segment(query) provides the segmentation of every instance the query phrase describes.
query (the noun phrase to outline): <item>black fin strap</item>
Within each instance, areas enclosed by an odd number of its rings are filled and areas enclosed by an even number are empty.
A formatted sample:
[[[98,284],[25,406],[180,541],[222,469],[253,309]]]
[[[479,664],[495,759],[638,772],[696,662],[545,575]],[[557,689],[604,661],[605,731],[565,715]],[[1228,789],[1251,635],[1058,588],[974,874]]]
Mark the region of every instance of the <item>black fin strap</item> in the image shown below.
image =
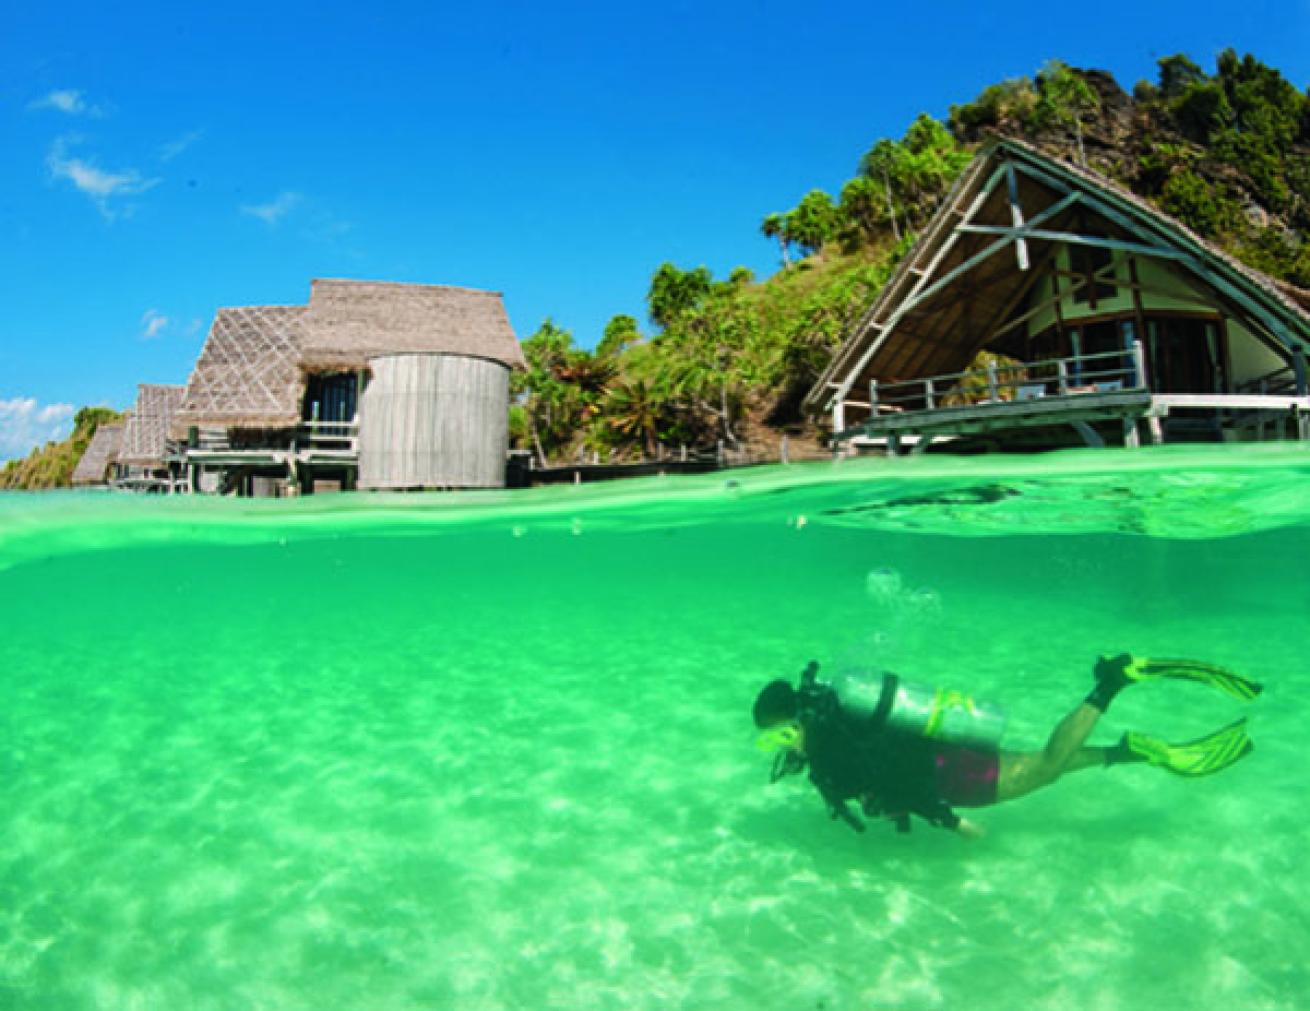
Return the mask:
[[[899,678],[895,673],[887,672],[883,674],[880,697],[874,712],[870,718],[870,724],[880,731],[886,724],[887,718],[894,703],[899,683]]]
[[[835,820],[839,819],[843,821],[856,831],[862,833],[866,831],[866,825],[853,814],[845,801],[840,801],[835,805],[830,805],[830,815]]]

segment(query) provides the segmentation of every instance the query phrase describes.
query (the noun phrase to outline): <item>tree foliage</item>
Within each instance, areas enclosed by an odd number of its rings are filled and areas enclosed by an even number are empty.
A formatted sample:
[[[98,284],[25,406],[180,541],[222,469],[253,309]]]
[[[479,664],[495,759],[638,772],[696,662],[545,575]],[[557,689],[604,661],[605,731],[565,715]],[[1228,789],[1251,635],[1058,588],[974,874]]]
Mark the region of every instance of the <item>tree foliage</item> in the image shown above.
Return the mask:
[[[651,281],[646,300],[650,320],[659,327],[666,328],[682,315],[698,308],[709,294],[712,278],[711,271],[703,266],[684,272],[670,262],[664,262],[657,270]]]
[[[1087,163],[1083,137],[1085,119],[1100,109],[1099,97],[1079,74],[1062,61],[1052,60],[1037,75],[1038,100],[1032,111],[1031,123],[1037,130],[1048,129],[1054,126],[1073,130],[1075,134],[1079,163],[1085,167]]]
[[[1181,54],[1160,59],[1157,86],[1138,90],[1143,110],[1163,131],[1176,131],[1179,141],[1153,136],[1144,147],[1138,182],[1164,209],[1201,234],[1228,247],[1254,267],[1303,286],[1310,285],[1310,275],[1302,237],[1310,228],[1310,99],[1252,55],[1240,56],[1230,48],[1219,55],[1212,75]],[[1285,227],[1275,228],[1266,223],[1269,212],[1284,215]]]

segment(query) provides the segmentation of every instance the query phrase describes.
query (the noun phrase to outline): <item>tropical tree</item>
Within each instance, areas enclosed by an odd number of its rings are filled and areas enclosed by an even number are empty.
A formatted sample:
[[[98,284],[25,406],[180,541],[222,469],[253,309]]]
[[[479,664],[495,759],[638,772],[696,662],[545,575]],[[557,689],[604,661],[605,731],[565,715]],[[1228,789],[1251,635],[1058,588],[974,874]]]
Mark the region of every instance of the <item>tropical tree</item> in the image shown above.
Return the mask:
[[[585,421],[595,413],[596,405],[614,371],[613,363],[599,359],[572,345],[572,334],[547,319],[522,345],[528,369],[512,375],[511,390],[523,412],[522,421],[540,464],[546,466],[550,457],[573,441]]]
[[[1039,98],[1035,112],[1035,121],[1038,128],[1053,125],[1074,129],[1076,140],[1079,164],[1086,168],[1087,163],[1083,135],[1083,118],[1100,109],[1100,98],[1082,76],[1062,61],[1052,60],[1037,75]]]
[[[766,238],[776,238],[779,244],[782,261],[784,269],[790,266],[789,247],[789,242],[786,236],[786,220],[785,215],[775,212],[766,216],[761,224],[761,231]]]
[[[971,159],[971,153],[961,147],[943,124],[927,114],[920,114],[908,129],[901,143],[904,153],[901,175],[904,192],[903,202],[910,217],[921,222],[926,221],[935,210],[941,198]]]
[[[828,241],[835,237],[839,220],[839,216],[830,196],[823,190],[815,189],[807,193],[797,206],[785,216],[785,233],[788,239],[807,253],[816,252]]]
[[[596,357],[606,359],[615,357],[640,340],[637,320],[629,315],[620,314],[612,317],[606,326],[601,339],[596,348]]]
[[[646,301],[651,321],[665,330],[678,317],[699,307],[710,293],[712,282],[712,275],[708,268],[702,266],[689,271],[683,271],[670,262],[664,262],[657,270],[652,279]]]
[[[1181,98],[1191,87],[1207,82],[1208,77],[1200,67],[1183,53],[1158,59],[1157,64],[1159,72],[1159,94],[1166,102]]]
[[[640,445],[644,456],[652,458],[657,455],[661,417],[664,407],[663,400],[644,379],[621,379],[608,391],[603,407],[604,421],[614,433],[623,439]]]
[[[887,213],[887,218],[891,225],[895,240],[900,243],[902,235],[897,217],[895,196],[904,186],[905,159],[903,149],[893,141],[883,137],[861,159],[860,169],[864,178],[881,187]],[[846,202],[846,193],[844,189],[842,202]]]

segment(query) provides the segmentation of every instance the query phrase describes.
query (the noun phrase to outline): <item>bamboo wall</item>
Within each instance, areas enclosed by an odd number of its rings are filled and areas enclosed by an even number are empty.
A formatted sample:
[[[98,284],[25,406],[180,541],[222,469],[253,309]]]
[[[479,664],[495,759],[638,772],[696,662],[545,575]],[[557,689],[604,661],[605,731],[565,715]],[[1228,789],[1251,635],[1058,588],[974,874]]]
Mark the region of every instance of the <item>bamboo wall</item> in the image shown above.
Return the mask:
[[[369,359],[372,376],[359,407],[359,489],[466,488],[504,486],[508,435],[508,400],[509,370],[501,363],[476,358],[428,354],[382,355]]]

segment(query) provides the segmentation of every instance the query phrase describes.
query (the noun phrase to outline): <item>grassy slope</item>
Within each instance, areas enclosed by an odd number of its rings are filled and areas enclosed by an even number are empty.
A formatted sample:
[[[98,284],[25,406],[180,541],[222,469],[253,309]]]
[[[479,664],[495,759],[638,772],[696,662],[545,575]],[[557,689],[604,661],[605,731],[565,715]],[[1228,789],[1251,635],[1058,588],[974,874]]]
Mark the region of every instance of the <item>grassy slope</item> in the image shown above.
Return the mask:
[[[0,490],[34,490],[67,487],[71,486],[71,476],[100,423],[121,420],[121,414],[108,408],[93,408],[87,407],[77,412],[73,433],[63,442],[49,442],[43,447],[35,449],[25,459],[8,462],[0,473]]]

